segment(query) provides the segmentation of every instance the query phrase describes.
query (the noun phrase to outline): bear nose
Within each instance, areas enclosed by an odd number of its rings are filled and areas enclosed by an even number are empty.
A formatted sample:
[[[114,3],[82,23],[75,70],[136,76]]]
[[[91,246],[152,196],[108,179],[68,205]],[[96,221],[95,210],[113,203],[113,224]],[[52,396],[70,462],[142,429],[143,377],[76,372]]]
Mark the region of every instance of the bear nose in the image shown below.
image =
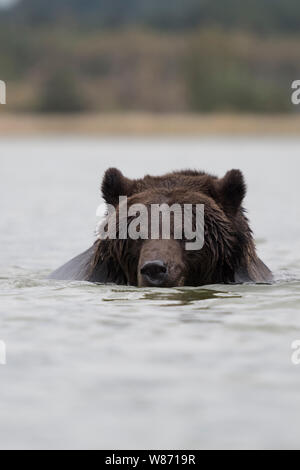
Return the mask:
[[[141,273],[144,278],[150,286],[161,286],[164,282],[167,276],[167,267],[164,262],[163,262],[159,260],[155,260],[155,261],[146,262],[142,267],[141,269]]]

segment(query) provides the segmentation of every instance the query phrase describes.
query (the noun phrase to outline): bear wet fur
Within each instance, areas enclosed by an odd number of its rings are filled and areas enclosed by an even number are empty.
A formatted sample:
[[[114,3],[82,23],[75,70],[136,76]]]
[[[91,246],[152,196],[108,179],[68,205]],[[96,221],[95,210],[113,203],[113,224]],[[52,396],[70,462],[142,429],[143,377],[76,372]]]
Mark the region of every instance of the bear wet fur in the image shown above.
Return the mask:
[[[173,236],[170,240],[119,240],[97,240],[89,250],[75,258],[52,274],[51,279],[79,280],[102,283],[115,283],[121,285],[173,287],[174,286],[198,286],[217,283],[268,282],[272,281],[272,274],[266,265],[258,258],[251,230],[242,205],[246,192],[246,185],[241,170],[230,170],[221,178],[199,171],[189,170],[177,171],[160,176],[146,175],[143,179],[127,179],[118,169],[112,168],[106,171],[102,184],[102,195],[107,204],[113,205],[118,212],[119,196],[128,196],[128,206],[141,203],[149,207],[153,204],[204,204],[205,211],[204,238],[204,247],[198,251],[186,251],[183,240],[175,240]],[[157,277],[150,275],[144,273],[151,268]]]

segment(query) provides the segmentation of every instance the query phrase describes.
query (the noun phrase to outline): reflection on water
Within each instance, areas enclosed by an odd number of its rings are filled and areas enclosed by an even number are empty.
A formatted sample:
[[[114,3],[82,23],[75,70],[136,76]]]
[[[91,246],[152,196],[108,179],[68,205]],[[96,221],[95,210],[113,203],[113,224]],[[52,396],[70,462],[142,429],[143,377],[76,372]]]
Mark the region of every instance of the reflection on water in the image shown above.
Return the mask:
[[[0,201],[5,202],[0,219],[0,339],[7,345],[7,366],[0,366],[0,448],[7,448],[254,448],[299,448],[300,368],[291,364],[291,343],[300,337],[300,266],[299,217],[292,201],[299,201],[300,141],[249,140],[106,141],[66,139],[46,140],[0,142]],[[259,254],[275,272],[276,283],[272,285],[221,285],[196,288],[152,289],[49,281],[45,278],[49,272],[90,245],[95,222],[94,211],[99,204],[98,191],[101,173],[109,166],[119,166],[129,176],[135,177],[146,172],[161,173],[179,166],[184,160],[184,167],[203,168],[219,175],[239,166],[245,173],[249,190],[247,205],[252,226],[257,234]]]
[[[216,290],[204,289],[190,289],[178,289],[171,291],[166,292],[153,290],[153,292],[145,293],[144,298],[146,300],[153,300],[170,301],[175,302],[171,304],[167,303],[163,303],[162,306],[174,307],[174,305],[181,306],[190,305],[188,304],[199,302],[203,300],[213,299],[217,297],[220,298],[230,298],[239,297],[239,294],[232,294]]]
[[[109,296],[101,298],[103,302],[126,302],[132,300],[143,302],[148,301],[159,302],[157,303],[162,307],[186,306],[191,304],[195,304],[204,300],[214,299],[218,298],[229,299],[240,297],[239,293],[235,293],[218,290],[214,288],[209,289],[205,288],[191,288],[187,287],[183,288],[174,288],[170,289],[164,288],[163,289],[157,288],[129,288],[131,289],[119,287],[118,288],[112,287],[109,292]]]

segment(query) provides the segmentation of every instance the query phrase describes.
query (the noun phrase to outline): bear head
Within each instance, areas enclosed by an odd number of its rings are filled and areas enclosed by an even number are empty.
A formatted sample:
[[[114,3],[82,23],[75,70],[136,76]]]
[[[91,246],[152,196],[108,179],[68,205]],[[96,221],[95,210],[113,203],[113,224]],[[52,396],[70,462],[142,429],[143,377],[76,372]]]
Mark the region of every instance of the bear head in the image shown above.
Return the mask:
[[[117,216],[117,237],[97,240],[90,280],[95,281],[99,279],[120,284],[147,287],[200,286],[206,284],[236,282],[238,273],[248,280],[256,280],[251,278],[251,264],[255,264],[257,259],[251,231],[242,207],[242,203],[246,193],[246,185],[241,171],[233,169],[220,178],[203,172],[188,170],[178,171],[161,176],[148,176],[135,180],[127,178],[117,169],[111,168],[105,172],[102,184],[102,195],[107,204],[115,209]],[[129,236],[120,238],[120,224],[125,222],[126,228],[135,218],[127,213],[121,217],[122,207],[119,197],[126,197],[127,208],[140,204],[149,208],[154,205],[181,205],[204,206],[204,244],[197,250],[186,250],[186,238],[178,239],[174,237],[175,221],[168,239],[162,238],[161,233],[155,240],[145,236],[135,239]],[[196,215],[193,210],[192,218]],[[149,229],[151,222],[149,218]]]

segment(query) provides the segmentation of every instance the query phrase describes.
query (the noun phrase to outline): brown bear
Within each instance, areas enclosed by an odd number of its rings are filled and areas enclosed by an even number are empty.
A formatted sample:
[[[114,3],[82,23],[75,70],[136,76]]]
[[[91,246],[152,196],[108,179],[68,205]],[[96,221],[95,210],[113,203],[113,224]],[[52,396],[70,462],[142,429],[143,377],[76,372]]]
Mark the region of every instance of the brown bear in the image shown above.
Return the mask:
[[[185,249],[185,239],[175,239],[173,229],[168,240],[161,237],[156,239],[132,238],[99,239],[89,250],[75,258],[52,274],[51,279],[70,280],[81,280],[99,283],[112,283],[144,287],[198,286],[219,283],[268,282],[272,280],[272,275],[269,269],[257,256],[252,233],[242,205],[246,192],[246,187],[243,175],[239,170],[229,170],[222,179],[204,172],[189,170],[177,171],[157,177],[148,175],[141,179],[132,180],[125,177],[119,170],[112,168],[106,171],[102,184],[102,195],[107,204],[114,207],[120,215],[119,196],[127,196],[127,203],[129,207],[135,204],[142,204],[147,207],[154,204],[177,204],[204,205],[204,243],[202,249],[189,251]]]

